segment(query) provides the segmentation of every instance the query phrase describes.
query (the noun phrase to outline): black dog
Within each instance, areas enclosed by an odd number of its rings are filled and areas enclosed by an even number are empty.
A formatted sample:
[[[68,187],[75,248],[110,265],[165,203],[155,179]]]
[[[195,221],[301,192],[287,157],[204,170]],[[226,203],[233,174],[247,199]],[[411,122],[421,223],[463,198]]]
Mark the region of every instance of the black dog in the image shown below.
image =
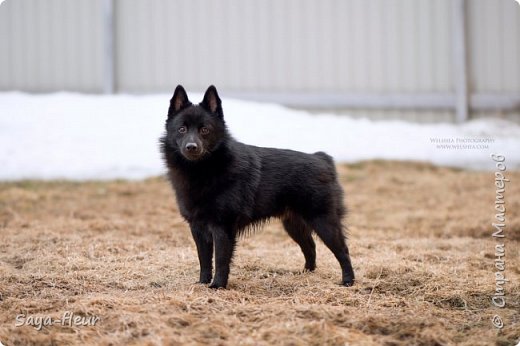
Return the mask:
[[[338,182],[332,158],[323,152],[308,154],[295,151],[252,146],[238,142],[231,137],[226,128],[220,99],[214,86],[208,88],[201,103],[195,106],[189,101],[185,89],[178,85],[170,102],[166,124],[166,134],[161,139],[161,149],[168,168],[168,175],[175,192],[181,214],[189,224],[197,247],[200,266],[200,283],[209,283],[212,278],[212,260],[214,248],[216,272],[210,288],[226,287],[237,236],[246,229],[258,225],[272,217],[280,217],[287,232],[299,245],[305,257],[305,269],[314,271],[316,259],[315,243],[312,236],[313,229],[341,264],[343,285],[350,286],[354,283],[354,275],[341,221],[345,213],[342,190]]]

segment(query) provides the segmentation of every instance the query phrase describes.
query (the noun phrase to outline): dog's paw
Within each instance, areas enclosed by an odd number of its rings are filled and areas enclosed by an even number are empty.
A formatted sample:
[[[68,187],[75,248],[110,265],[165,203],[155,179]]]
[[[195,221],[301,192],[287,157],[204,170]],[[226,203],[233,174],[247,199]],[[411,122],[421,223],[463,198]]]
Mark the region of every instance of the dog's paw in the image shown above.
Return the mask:
[[[316,265],[314,264],[306,264],[304,268],[304,272],[314,272],[316,268]]]
[[[202,284],[207,284],[211,283],[212,278],[210,277],[201,277],[197,283]]]
[[[350,287],[354,285],[355,281],[356,280],[352,277],[349,277],[342,280],[342,285],[346,287]]]
[[[209,285],[209,288],[216,289],[221,289],[219,288],[225,289],[227,285],[216,282],[213,282],[213,283]]]

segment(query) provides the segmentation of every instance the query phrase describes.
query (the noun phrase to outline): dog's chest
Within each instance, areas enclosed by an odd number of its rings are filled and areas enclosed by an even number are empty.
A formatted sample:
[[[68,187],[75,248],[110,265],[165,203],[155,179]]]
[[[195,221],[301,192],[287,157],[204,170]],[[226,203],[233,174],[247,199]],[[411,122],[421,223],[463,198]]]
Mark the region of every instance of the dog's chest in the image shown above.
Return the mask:
[[[235,188],[230,182],[225,179],[218,179],[216,176],[211,178],[199,179],[188,178],[172,180],[173,187],[175,191],[178,204],[182,215],[188,220],[195,219],[212,219],[225,211],[230,209],[230,204],[234,204],[239,197],[237,193],[234,192]]]

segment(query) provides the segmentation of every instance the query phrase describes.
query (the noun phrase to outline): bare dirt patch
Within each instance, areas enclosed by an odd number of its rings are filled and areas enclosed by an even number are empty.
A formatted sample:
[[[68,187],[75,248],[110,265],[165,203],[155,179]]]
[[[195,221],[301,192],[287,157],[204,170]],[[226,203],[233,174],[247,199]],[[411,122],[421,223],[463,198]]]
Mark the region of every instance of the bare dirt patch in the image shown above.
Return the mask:
[[[359,345],[451,345],[509,345],[520,340],[520,195],[520,172],[507,172],[512,182],[507,187],[506,270],[507,308],[493,308],[490,299],[494,291],[494,240],[491,236],[495,193],[492,172],[469,172],[414,163],[384,162],[368,162],[360,164],[337,166],[347,194],[349,241],[357,282],[353,288],[340,287],[340,267],[329,251],[318,241],[317,271],[313,273],[302,272],[304,261],[298,246],[286,235],[278,222],[273,221],[255,234],[240,240],[227,290],[212,290],[194,283],[198,278],[198,263],[195,249],[188,227],[179,216],[170,187],[162,177],[133,183],[124,181],[75,183],[26,181],[0,184],[0,341],[6,345],[57,344],[230,344],[262,345],[281,344],[306,345],[344,344]],[[99,316],[96,326],[47,326],[39,331],[31,326],[15,327],[16,316],[20,314],[60,318],[66,310],[81,316]],[[491,324],[491,317],[499,312],[506,326],[499,332]]]

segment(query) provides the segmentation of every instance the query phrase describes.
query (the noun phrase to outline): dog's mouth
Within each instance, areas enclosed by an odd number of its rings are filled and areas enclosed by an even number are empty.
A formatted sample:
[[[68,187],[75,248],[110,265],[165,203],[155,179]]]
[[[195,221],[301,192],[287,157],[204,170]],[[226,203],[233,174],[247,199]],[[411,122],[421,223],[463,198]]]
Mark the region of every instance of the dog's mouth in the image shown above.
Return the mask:
[[[181,150],[182,155],[188,160],[191,161],[196,161],[201,159],[204,155],[204,151],[202,150],[191,151],[184,149],[185,150]]]

